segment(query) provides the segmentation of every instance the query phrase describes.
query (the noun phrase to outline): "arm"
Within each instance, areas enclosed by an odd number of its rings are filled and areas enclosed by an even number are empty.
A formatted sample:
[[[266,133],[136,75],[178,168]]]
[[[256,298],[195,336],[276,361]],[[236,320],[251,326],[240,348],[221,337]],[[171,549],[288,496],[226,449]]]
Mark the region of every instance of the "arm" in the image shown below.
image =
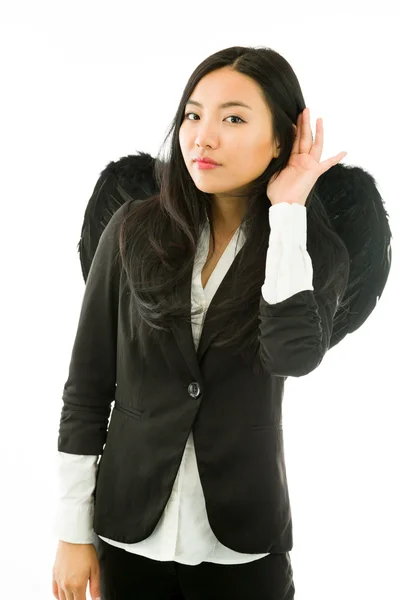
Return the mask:
[[[261,360],[265,369],[273,375],[299,377],[311,372],[319,365],[328,348],[333,326],[333,318],[337,307],[336,303],[321,302],[313,292],[313,271],[311,259],[306,249],[307,229],[307,208],[297,203],[279,203],[270,207],[269,214],[271,231],[266,263],[266,278],[261,290],[259,335]]]
[[[58,442],[58,450],[66,453],[86,455],[101,455],[106,440],[108,420],[115,394],[116,376],[116,352],[119,286],[121,267],[118,252],[118,242],[119,226],[127,208],[128,202],[115,211],[101,235],[88,275],[66,383],[62,395],[63,403],[60,422]]]

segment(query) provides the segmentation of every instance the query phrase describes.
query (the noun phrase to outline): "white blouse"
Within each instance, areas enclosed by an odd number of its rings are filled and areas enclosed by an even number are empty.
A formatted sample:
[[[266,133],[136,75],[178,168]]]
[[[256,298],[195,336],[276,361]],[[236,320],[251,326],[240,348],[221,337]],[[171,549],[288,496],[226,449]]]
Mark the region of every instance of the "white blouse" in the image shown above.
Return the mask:
[[[143,541],[129,544],[102,537],[106,542],[130,552],[161,561],[174,561],[193,566],[203,562],[226,564],[247,563],[269,554],[246,554],[237,552],[225,546],[215,537],[208,520],[196,459],[193,436],[190,432],[182,459],[168,503],[153,533]],[[269,218],[271,230],[266,260],[266,275],[261,291],[264,299],[271,304],[282,301],[303,290],[313,290],[313,271],[311,259],[306,249],[307,227],[307,208],[299,204],[280,203],[269,207]],[[92,543],[94,538],[93,521],[94,504],[93,495],[96,479],[98,456],[73,454],[58,452],[58,480],[59,498],[55,526],[56,539],[74,543]],[[242,227],[237,229],[214,269],[204,289],[201,280],[201,272],[208,255],[210,230],[207,222],[201,234],[195,258],[192,279],[192,308],[203,307],[203,313],[192,318],[192,329],[194,342],[197,349],[206,312],[212,299],[238,252],[244,244],[245,234]]]

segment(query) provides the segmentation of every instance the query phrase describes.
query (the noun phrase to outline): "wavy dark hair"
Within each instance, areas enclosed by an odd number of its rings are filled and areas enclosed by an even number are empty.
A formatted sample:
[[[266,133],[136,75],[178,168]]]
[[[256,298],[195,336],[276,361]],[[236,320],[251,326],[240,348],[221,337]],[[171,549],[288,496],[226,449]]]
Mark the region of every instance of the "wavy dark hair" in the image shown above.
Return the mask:
[[[246,230],[246,241],[238,257],[237,269],[229,299],[215,306],[217,311],[229,312],[229,323],[212,342],[214,346],[227,347],[235,344],[243,358],[254,362],[258,354],[258,323],[261,288],[265,278],[265,269],[270,230],[268,212],[271,203],[266,195],[268,181],[275,174],[279,174],[287,165],[294,141],[297,118],[306,106],[298,80],[291,66],[280,54],[269,48],[234,46],[217,52],[208,57],[194,70],[185,87],[174,118],[155,162],[154,173],[160,192],[142,201],[133,202],[121,226],[119,244],[121,261],[131,296],[131,308],[137,336],[144,344],[144,335],[152,335],[156,340],[158,332],[168,330],[173,319],[191,319],[190,298],[182,299],[179,289],[191,276],[196,248],[202,228],[208,216],[210,222],[211,244],[215,248],[215,237],[211,211],[212,195],[199,190],[193,181],[184,162],[179,141],[179,130],[184,118],[185,106],[198,82],[208,73],[224,67],[228,67],[253,79],[261,88],[272,115],[273,136],[280,146],[280,156],[272,159],[265,171],[246,187],[247,207],[242,223]],[[349,274],[349,256],[345,245],[333,229],[315,186],[307,198],[307,248],[312,260],[314,272],[313,282],[314,292],[339,305],[345,292]],[[161,157],[172,132],[172,140],[166,156]]]

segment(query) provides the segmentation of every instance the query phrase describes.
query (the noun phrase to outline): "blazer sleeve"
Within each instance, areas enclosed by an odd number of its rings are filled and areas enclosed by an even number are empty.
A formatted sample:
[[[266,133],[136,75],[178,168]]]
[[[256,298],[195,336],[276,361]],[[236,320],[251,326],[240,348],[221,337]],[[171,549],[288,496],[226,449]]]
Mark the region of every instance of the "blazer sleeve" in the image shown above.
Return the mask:
[[[322,299],[314,293],[312,260],[306,249],[307,231],[307,207],[297,204],[282,203],[269,207],[269,217],[271,230],[266,263],[266,275],[259,304],[259,329],[260,359],[265,370],[273,375],[285,377],[300,377],[314,370],[321,362],[329,347],[333,326],[333,318],[337,308],[335,300]]]
[[[67,453],[86,455],[101,455],[106,441],[108,421],[115,394],[116,378],[116,354],[119,290],[121,267],[118,244],[118,239],[121,220],[125,216],[129,203],[125,203],[115,211],[107,224],[99,240],[87,278],[76,334],[69,366],[69,371],[62,395],[63,404],[61,412],[58,441],[58,450]]]

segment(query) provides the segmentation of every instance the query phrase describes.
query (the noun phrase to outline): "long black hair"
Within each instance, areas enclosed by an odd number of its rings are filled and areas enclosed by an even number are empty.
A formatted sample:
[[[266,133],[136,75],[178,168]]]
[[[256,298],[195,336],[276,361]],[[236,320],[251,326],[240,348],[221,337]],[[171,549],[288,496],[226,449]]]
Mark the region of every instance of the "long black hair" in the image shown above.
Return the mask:
[[[306,106],[298,80],[291,66],[281,55],[269,48],[235,46],[217,52],[204,60],[194,71],[187,82],[174,118],[156,160],[154,173],[160,192],[142,202],[134,202],[121,225],[119,247],[122,265],[131,297],[131,308],[136,335],[143,344],[146,334],[156,339],[159,331],[168,331],[173,319],[191,319],[191,313],[190,298],[183,298],[179,288],[191,277],[196,248],[203,225],[209,219],[212,249],[215,244],[214,230],[211,211],[212,195],[199,190],[193,181],[184,162],[179,141],[179,130],[182,123],[186,104],[198,82],[207,74],[217,69],[228,67],[253,79],[261,88],[272,115],[273,137],[280,146],[280,156],[272,159],[265,171],[246,187],[247,209],[242,221],[246,234],[246,241],[237,258],[237,269],[229,298],[217,306],[217,311],[229,312],[229,323],[212,342],[216,346],[224,348],[236,343],[243,358],[254,362],[258,354],[258,322],[261,287],[264,282],[266,259],[270,232],[268,211],[271,204],[266,195],[268,180],[275,174],[279,174],[287,165],[294,141],[297,118]],[[349,273],[349,259],[346,247],[331,225],[325,209],[314,186],[307,200],[307,248],[312,260],[314,273],[313,282],[314,291],[339,304],[345,291]],[[172,140],[166,156],[161,156],[172,132]]]

